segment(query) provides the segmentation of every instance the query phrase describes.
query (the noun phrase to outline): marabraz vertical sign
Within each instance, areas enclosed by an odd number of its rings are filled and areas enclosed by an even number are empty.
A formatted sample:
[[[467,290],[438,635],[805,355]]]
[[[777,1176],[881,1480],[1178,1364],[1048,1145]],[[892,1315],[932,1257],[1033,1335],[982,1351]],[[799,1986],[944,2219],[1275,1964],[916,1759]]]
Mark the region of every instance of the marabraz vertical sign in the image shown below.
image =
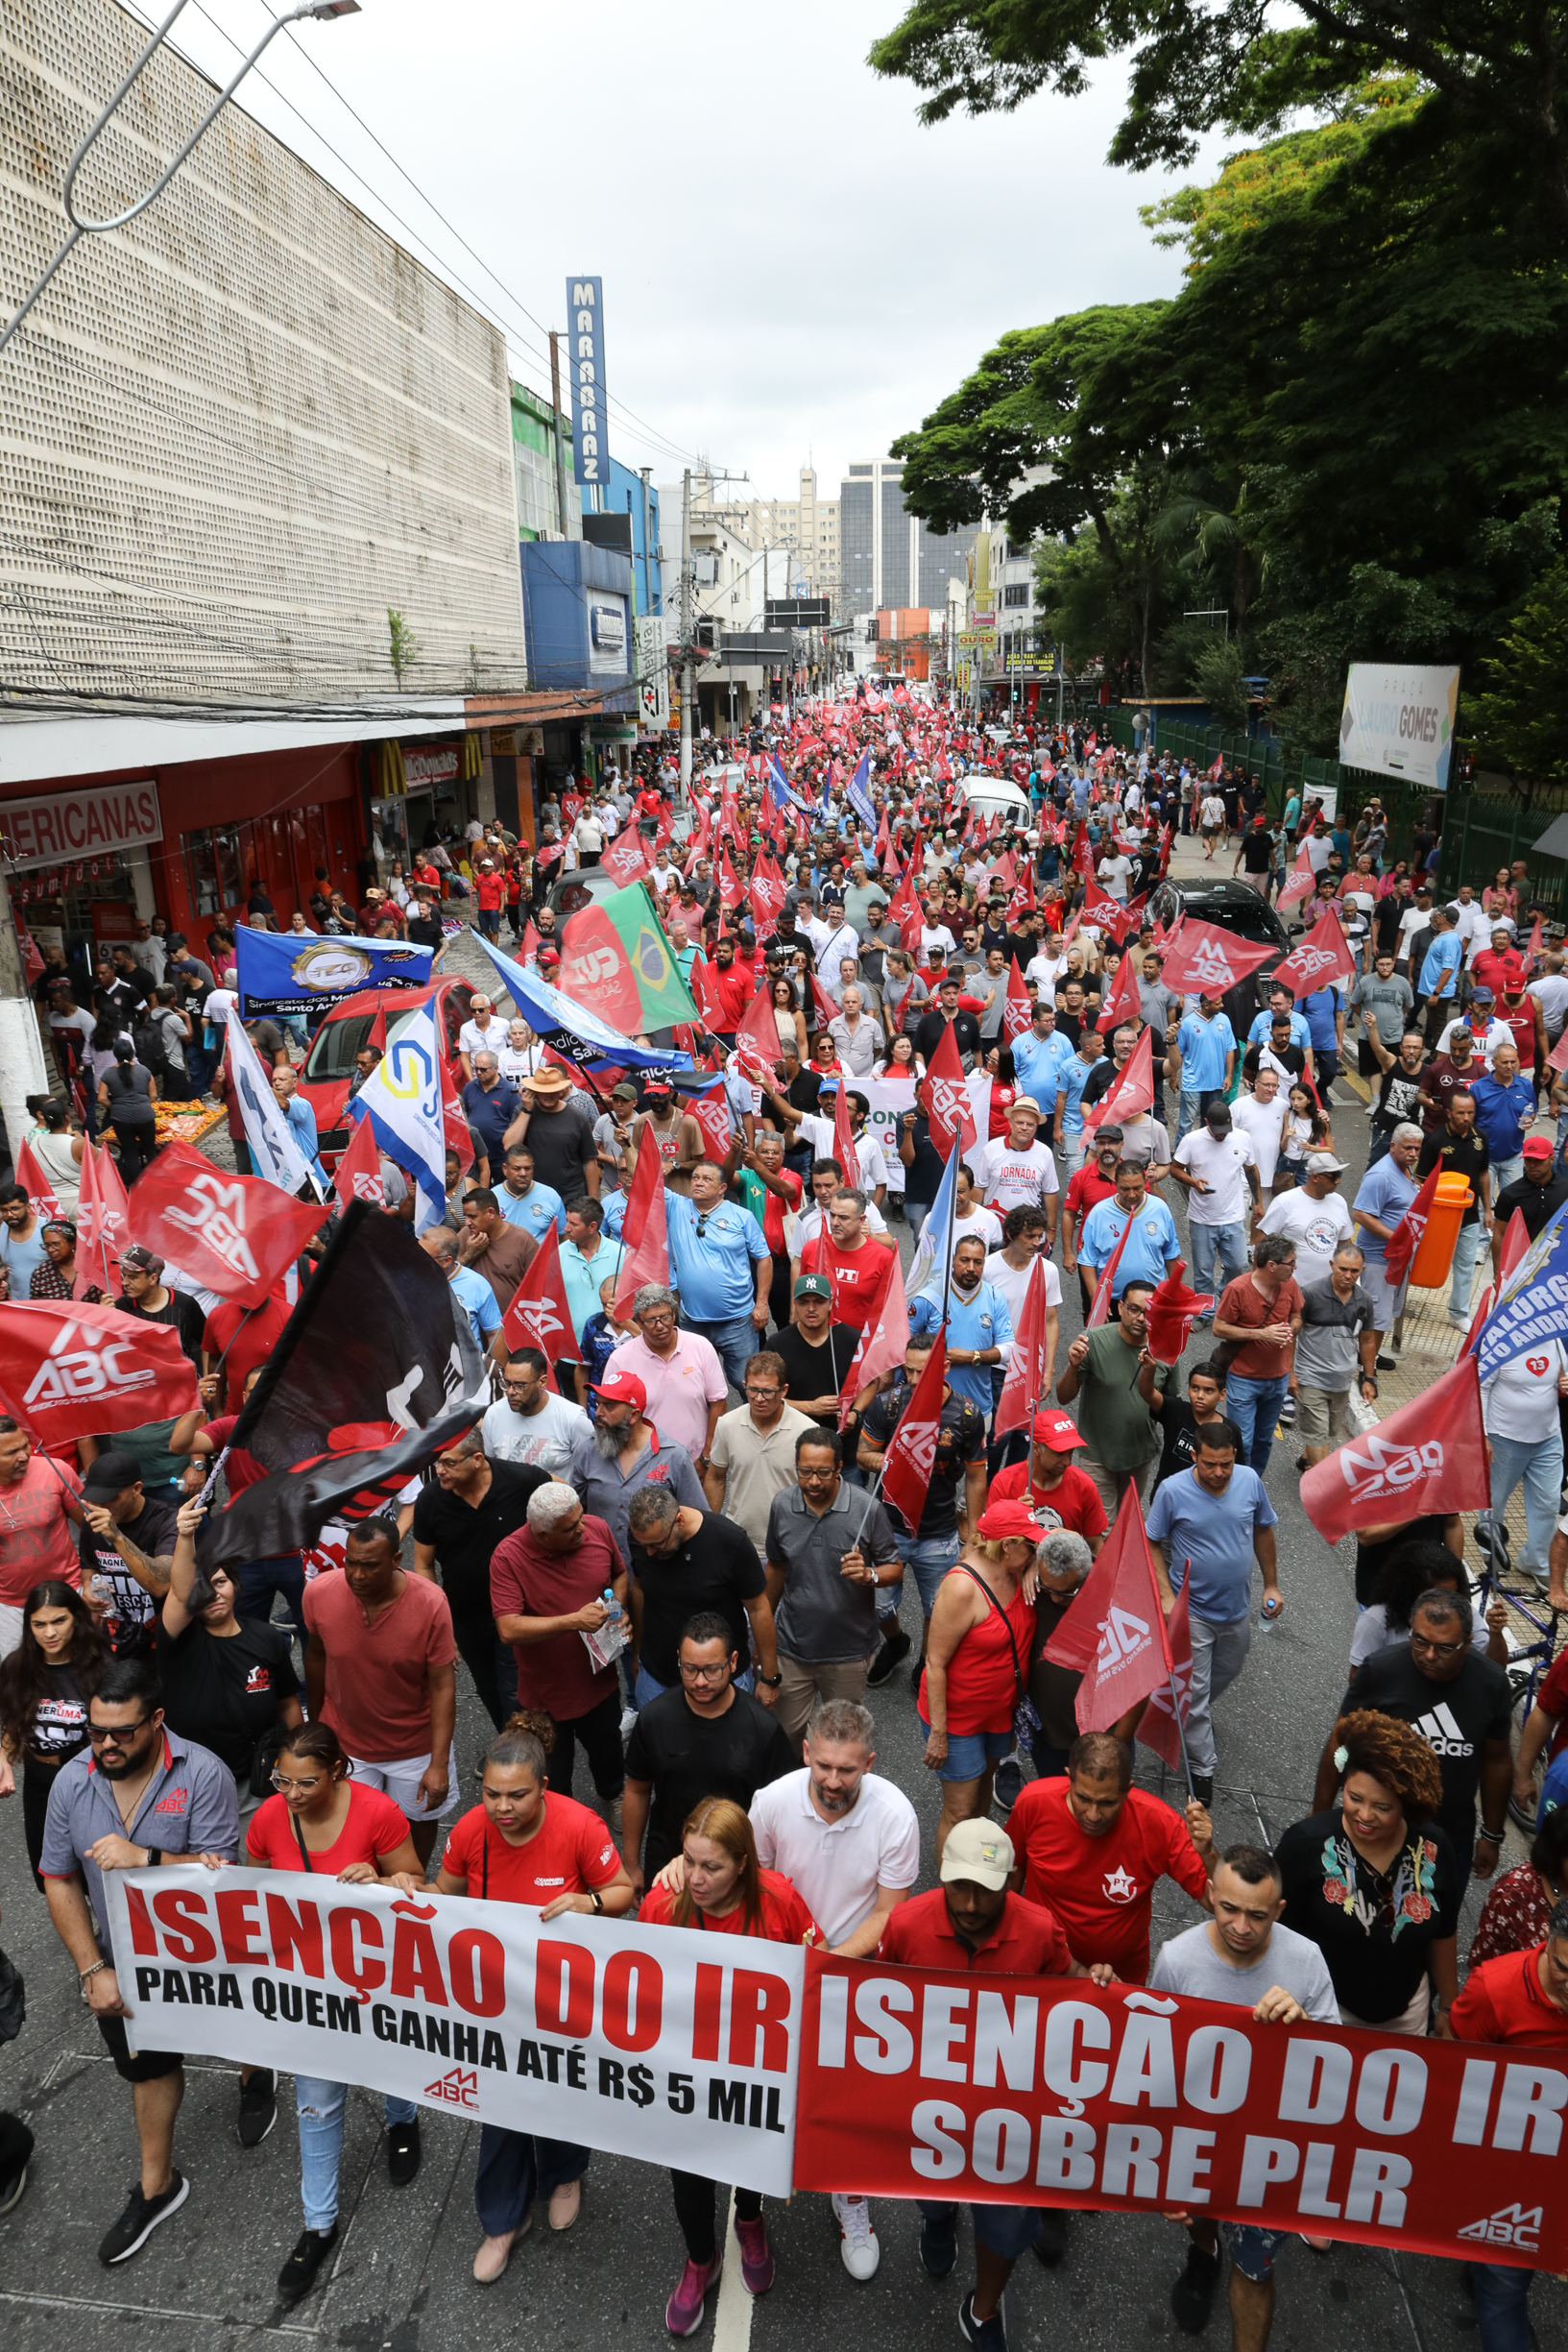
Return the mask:
[[[602,303],[602,278],[567,278],[567,288],[572,412],[574,479],[579,486],[607,482],[609,475],[605,409]]]

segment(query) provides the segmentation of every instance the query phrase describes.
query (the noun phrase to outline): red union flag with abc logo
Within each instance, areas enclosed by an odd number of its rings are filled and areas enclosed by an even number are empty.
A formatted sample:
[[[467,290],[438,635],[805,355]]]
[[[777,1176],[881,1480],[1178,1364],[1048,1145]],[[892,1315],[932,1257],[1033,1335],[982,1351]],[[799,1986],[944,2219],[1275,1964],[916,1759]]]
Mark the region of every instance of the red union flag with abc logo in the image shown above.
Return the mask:
[[[1337,982],[1356,979],[1358,968],[1355,957],[1333,908],[1327,908],[1291,955],[1282,961],[1271,976],[1271,982],[1286,987],[1297,1000]]]
[[[550,1382],[555,1385],[553,1366],[560,1360],[582,1361],[565,1291],[557,1228],[553,1221],[546,1227],[542,1243],[518,1287],[501,1323],[509,1346],[539,1348],[551,1368]]]
[[[1045,1655],[1052,1663],[1083,1671],[1073,1709],[1079,1732],[1105,1732],[1170,1678],[1171,1661],[1158,1584],[1136,1489],[1128,1484],[1110,1535],[1057,1634],[1048,1642]]]
[[[1489,1476],[1477,1360],[1467,1353],[1448,1374],[1363,1437],[1350,1439],[1302,1477],[1302,1506],[1317,1532],[1331,1543],[1362,1527],[1413,1519],[1421,1515],[1485,1509],[1489,1502]]]
[[[1272,946],[1252,943],[1212,922],[1186,915],[1181,922],[1165,955],[1161,982],[1171,992],[1196,992],[1210,996],[1219,995],[1260,968],[1277,952]]]
[[[126,1222],[131,1237],[188,1272],[192,1278],[226,1297],[250,1307],[259,1306],[324,1219],[321,1203],[298,1203],[268,1182],[221,1171],[191,1146],[173,1141],[165,1146],[131,1190]]]
[[[0,1361],[4,1367],[3,1403],[40,1443],[51,1446],[83,1437],[176,1418],[194,1409],[198,1401],[194,1370],[172,1327],[155,1324],[104,1305],[59,1301],[19,1301],[0,1307]]]

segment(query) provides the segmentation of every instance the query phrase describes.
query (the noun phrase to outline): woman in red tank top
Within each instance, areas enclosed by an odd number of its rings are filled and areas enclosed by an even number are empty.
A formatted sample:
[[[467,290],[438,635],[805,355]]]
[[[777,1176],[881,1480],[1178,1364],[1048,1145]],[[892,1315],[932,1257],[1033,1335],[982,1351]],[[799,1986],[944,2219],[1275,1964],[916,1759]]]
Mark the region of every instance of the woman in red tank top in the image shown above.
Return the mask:
[[[1013,1716],[1025,1689],[1034,1622],[1033,1605],[1024,1597],[1023,1580],[1034,1558],[1039,1536],[1025,1506],[1003,1501],[990,1506],[939,1588],[928,1633],[926,1667],[920,1686],[919,1714],[928,1735],[925,1762],[942,1781],[942,1807],[935,1834],[938,1864],[950,1831],[959,1821],[989,1812],[996,1764],[1013,1746]]]

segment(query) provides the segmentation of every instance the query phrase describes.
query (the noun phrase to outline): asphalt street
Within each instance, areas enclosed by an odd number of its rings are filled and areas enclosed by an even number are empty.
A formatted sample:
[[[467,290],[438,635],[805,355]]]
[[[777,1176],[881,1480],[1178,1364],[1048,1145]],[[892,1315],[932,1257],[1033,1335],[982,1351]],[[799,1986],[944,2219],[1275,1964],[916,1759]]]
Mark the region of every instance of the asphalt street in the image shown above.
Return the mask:
[[[0,2227],[0,2303],[11,2352],[152,2342],[168,2352],[216,2352],[263,2335],[385,2352],[458,2345],[478,2352],[525,2340],[535,2350],[667,2341],[662,2309],[681,2267],[680,2242],[663,2172],[595,2153],[577,2227],[552,2238],[542,2214],[498,2286],[472,2283],[475,2127],[422,2110],[423,2168],[408,2189],[390,2187],[376,2098],[350,2092],[339,2249],[325,2285],[288,2315],[276,2303],[275,2274],[302,2226],[292,2084],[284,2080],[277,2129],[256,2150],[238,2146],[234,2072],[205,2059],[191,2066],[176,2157],[193,2184],[188,2203],[131,2264],[106,2272],[94,2251],[137,2170],[130,2095],[105,2057],[26,1866],[19,1804],[0,1804],[0,1938],[28,1979],[28,2021],[20,2040],[0,2050],[0,2102],[23,2114],[38,2138],[27,2196]],[[1309,1809],[1315,1760],[1341,1689],[1354,1612],[1350,1543],[1325,1548],[1299,1509],[1293,1440],[1277,1444],[1266,1481],[1276,1512],[1284,1618],[1258,1633],[1244,1675],[1218,1705],[1217,1837],[1270,1841]],[[874,2210],[883,2256],[876,2279],[857,2285],[842,2269],[829,2199],[803,2194],[768,2212],[779,2262],[776,2288],[754,2306],[733,2273],[695,2340],[735,2352],[835,2352],[848,2340],[872,2352],[956,2340],[958,2305],[974,2275],[966,2219],[955,2273],[934,2288],[918,2266],[914,2209],[880,2200]],[[1121,2352],[1131,2341],[1181,2340],[1167,2299],[1186,2241],[1171,2225],[1102,2215],[1073,2220],[1066,2261],[1049,2274],[1026,2256],[1017,2269],[1005,2313],[1014,2352],[1071,2341],[1082,2352]],[[1473,2340],[1474,2316],[1457,2264],[1339,2244],[1320,2258],[1292,2243],[1280,2261],[1276,2347],[1361,2344],[1445,2352]],[[880,1768],[909,1792],[929,1838],[939,1806],[904,1672],[875,1697]],[[1561,2285],[1541,2280],[1532,2300],[1538,2343],[1568,2352],[1568,2305]],[[459,1704],[458,1764],[468,1787],[489,1726],[467,1687]],[[1155,1943],[1197,1915],[1168,1883],[1155,1903]],[[1365,1159],[1364,1115],[1347,1109],[1335,1123],[1341,1150],[1359,1172]],[[1061,1352],[1079,1323],[1074,1283],[1066,1284]],[[1163,1768],[1140,1753],[1139,1779],[1162,1788]],[[1473,1888],[1459,1940],[1463,1957],[1481,1898]],[[1228,2341],[1228,2320],[1219,2305],[1208,2340]],[[1504,1867],[1523,1855],[1512,1833]]]

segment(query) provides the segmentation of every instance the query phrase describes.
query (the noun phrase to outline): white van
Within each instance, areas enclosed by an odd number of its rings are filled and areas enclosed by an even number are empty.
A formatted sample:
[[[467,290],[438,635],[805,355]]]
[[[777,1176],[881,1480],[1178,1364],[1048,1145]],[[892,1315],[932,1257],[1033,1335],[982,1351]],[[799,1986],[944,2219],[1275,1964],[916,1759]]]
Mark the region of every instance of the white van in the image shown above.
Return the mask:
[[[965,777],[960,788],[968,803],[980,812],[987,821],[1000,812],[1003,825],[1026,831],[1033,823],[1033,812],[1027,793],[1012,782],[996,776],[981,774]]]

